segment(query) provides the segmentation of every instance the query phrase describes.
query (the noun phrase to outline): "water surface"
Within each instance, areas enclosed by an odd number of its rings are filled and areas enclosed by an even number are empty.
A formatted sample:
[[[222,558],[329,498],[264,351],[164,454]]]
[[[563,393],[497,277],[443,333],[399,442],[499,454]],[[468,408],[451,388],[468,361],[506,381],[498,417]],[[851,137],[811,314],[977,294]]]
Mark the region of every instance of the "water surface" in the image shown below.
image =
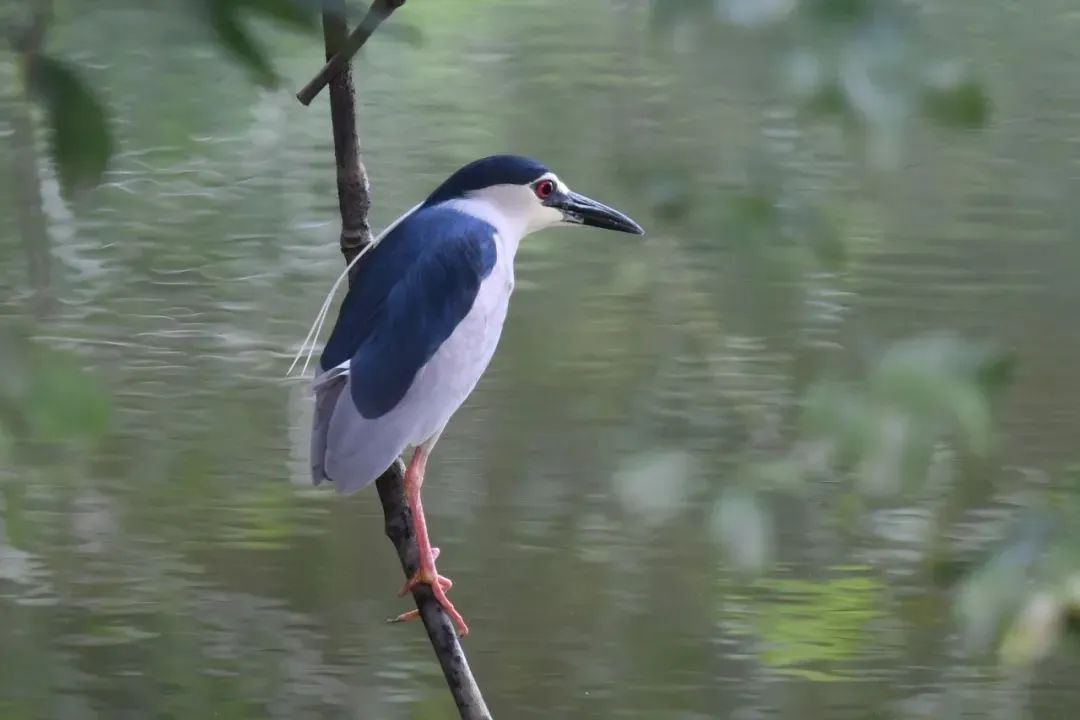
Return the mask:
[[[1050,487],[1069,497],[1062,470],[1076,460],[1080,286],[1075,282],[1080,181],[1080,18],[1067,2],[903,3],[907,16],[823,33],[807,18],[757,24],[747,3],[679,4],[670,19],[641,2],[410,3],[399,15],[425,36],[421,47],[376,39],[357,62],[362,143],[373,184],[374,224],[382,228],[466,160],[507,150],[538,156],[576,189],[626,210],[650,231],[644,239],[577,230],[548,231],[523,243],[508,328],[490,371],[444,435],[429,467],[425,506],[455,602],[474,630],[466,649],[493,711],[500,718],[1063,718],[1080,708],[1076,649],[1065,645],[1033,673],[1010,674],[960,648],[949,587],[936,582],[929,557],[941,548],[974,555],[1001,538],[1030,495]],[[330,283],[340,270],[332,150],[325,94],[306,110],[291,95],[319,65],[319,39],[265,30],[285,86],[261,91],[194,19],[179,10],[111,0],[55,27],[49,46],[79,61],[114,112],[118,150],[104,184],[75,206],[63,201],[38,133],[41,223],[16,224],[27,170],[13,166],[0,197],[0,311],[6,326],[89,370],[111,408],[109,429],[56,451],[7,453],[0,474],[0,716],[16,718],[449,718],[455,715],[422,629],[382,624],[407,606],[393,595],[402,581],[373,490],[345,499],[308,487],[306,388],[283,375]],[[873,500],[852,514],[849,490],[823,479],[796,496],[768,494],[772,561],[758,577],[737,573],[715,530],[716,504],[746,462],[780,455],[793,443],[797,398],[816,377],[854,375],[893,340],[939,329],[998,342],[1017,354],[1017,375],[998,409],[994,450],[989,460],[950,460],[945,492]],[[920,110],[904,87],[849,118],[807,113],[782,79],[797,49],[864,54],[869,73],[953,58],[976,68],[993,107],[980,129],[944,128]],[[7,96],[0,134],[15,148],[21,103]]]

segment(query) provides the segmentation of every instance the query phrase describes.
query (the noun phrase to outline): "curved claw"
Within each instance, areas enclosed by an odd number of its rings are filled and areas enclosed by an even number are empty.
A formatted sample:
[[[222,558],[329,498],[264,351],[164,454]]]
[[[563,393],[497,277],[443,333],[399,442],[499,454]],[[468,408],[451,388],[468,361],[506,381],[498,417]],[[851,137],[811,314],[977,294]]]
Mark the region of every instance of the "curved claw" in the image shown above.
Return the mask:
[[[446,596],[445,592],[441,586],[434,586],[432,591],[436,599],[450,618],[456,627],[458,636],[462,638],[468,635],[469,629],[462,616],[456,609]]]
[[[399,598],[409,594],[418,584],[426,584],[430,586],[435,587],[430,576],[422,575],[422,571],[418,571],[413,577],[406,581],[398,593]],[[453,583],[450,578],[436,574],[433,579],[443,591],[448,590],[453,587]]]
[[[440,591],[434,593],[437,600],[448,615],[456,627],[457,633],[460,638],[466,637],[469,633],[469,629],[462,616],[444,594]],[[392,618],[385,620],[389,624],[394,624],[408,622],[418,619],[420,614],[418,609],[412,609],[404,612]],[[440,601],[440,594],[442,598]]]
[[[468,627],[463,618],[446,595],[446,591],[454,585],[450,579],[437,574],[432,566],[422,566],[417,571],[415,575],[407,581],[399,592],[399,596],[403,596],[411,591],[420,583],[429,585],[436,600],[448,615],[456,627],[459,637],[465,637],[469,632]],[[418,610],[410,610],[388,621],[393,623],[404,622],[416,619],[419,615]]]

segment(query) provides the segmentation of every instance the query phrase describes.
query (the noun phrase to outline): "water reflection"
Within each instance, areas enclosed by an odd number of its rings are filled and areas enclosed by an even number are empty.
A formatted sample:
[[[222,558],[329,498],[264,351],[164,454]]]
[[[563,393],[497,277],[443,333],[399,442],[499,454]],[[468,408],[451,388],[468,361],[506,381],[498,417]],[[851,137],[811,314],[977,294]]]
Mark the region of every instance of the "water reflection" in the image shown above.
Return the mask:
[[[363,138],[375,186],[375,225],[384,225],[463,160],[506,148],[538,155],[582,190],[615,199],[654,231],[650,238],[623,243],[571,230],[539,236],[523,247],[511,320],[494,367],[450,428],[430,469],[429,515],[458,604],[473,626],[469,656],[498,717],[804,718],[1055,717],[1076,703],[1074,648],[1059,646],[1033,675],[1000,670],[994,657],[971,656],[952,616],[957,588],[934,575],[943,562],[973,566],[1014,528],[1017,512],[1048,487],[1068,509],[1076,420],[1074,251],[1069,241],[1078,183],[1067,162],[1080,96],[1040,70],[1076,68],[1075,38],[1054,2],[1019,17],[1010,2],[920,10],[896,25],[883,16],[815,16],[810,10],[883,3],[605,3],[560,7],[522,0],[471,11],[448,0],[407,10],[427,40],[421,48],[373,44],[362,59]],[[15,717],[454,717],[420,631],[381,624],[404,607],[393,595],[401,580],[372,492],[343,501],[306,486],[306,406],[283,372],[329,282],[340,271],[326,106],[301,109],[288,93],[257,90],[186,17],[115,1],[56,33],[55,46],[80,57],[115,109],[118,151],[103,185],[77,204],[65,203],[43,147],[18,140],[14,176],[40,187],[41,216],[16,192],[0,193],[0,207],[40,225],[0,228],[3,339],[0,343],[0,709]],[[803,397],[823,377],[851,382],[858,399],[892,341],[944,329],[1004,346],[1019,356],[1008,394],[960,420],[989,453],[981,458],[951,434],[919,446],[922,486],[882,498],[856,491],[849,468],[794,481],[781,462],[793,454],[820,471],[820,447],[799,445]],[[964,59],[994,75],[994,121],[979,134],[943,128],[922,104],[924,85],[904,89],[904,128],[885,127],[893,163],[870,163],[836,115],[814,116],[782,80],[810,36],[841,57],[896,50],[900,69],[928,53]],[[296,86],[319,55],[313,39],[274,34],[277,68]],[[674,45],[649,41],[651,11],[688,7],[669,25]],[[42,285],[57,297],[49,314],[28,300]],[[955,388],[931,377],[923,389],[933,400]],[[9,141],[20,118],[2,119]],[[184,43],[163,31],[183,27]]]

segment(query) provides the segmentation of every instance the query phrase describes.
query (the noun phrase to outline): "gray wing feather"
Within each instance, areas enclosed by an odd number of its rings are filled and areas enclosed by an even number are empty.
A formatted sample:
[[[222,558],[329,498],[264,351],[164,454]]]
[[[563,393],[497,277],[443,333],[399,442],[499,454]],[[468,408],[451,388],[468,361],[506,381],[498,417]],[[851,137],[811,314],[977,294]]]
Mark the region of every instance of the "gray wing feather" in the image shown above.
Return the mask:
[[[348,375],[348,363],[328,370],[313,381],[312,388],[315,395],[315,405],[310,448],[310,462],[313,483],[317,486],[327,479],[325,468],[325,457],[327,446],[327,436],[332,416],[342,390],[346,387]]]
[[[311,442],[311,465],[313,482],[318,486],[324,479],[332,481],[338,494],[351,494],[370,484],[390,466],[407,445],[409,436],[415,422],[409,412],[394,411],[377,419],[366,419],[360,415],[351,397],[350,386],[352,379],[347,362],[318,376],[313,383],[316,400]]]
[[[350,376],[338,397],[326,435],[326,451],[324,457],[325,475],[334,482],[338,494],[351,494],[370,484],[390,466],[408,444],[415,423],[409,412],[403,412],[399,409],[375,419],[364,418],[356,408],[349,386],[355,380]]]

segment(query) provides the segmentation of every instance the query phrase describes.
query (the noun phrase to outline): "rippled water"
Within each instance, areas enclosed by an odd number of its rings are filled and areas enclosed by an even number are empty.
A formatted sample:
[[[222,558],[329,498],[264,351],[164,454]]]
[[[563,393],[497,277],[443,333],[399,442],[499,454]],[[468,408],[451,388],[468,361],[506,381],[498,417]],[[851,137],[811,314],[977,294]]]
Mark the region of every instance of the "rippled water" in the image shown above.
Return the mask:
[[[956,553],[979,553],[1003,536],[1018,506],[1076,459],[1080,286],[1075,281],[1080,183],[1080,17],[1066,2],[911,3],[904,62],[959,58],[979,71],[993,104],[989,123],[978,131],[941,128],[913,109],[878,124],[803,114],[779,78],[792,50],[809,46],[885,48],[879,35],[815,39],[807,21],[757,27],[746,3],[724,3],[662,23],[643,2],[437,2],[400,11],[426,38],[421,48],[376,39],[358,62],[362,140],[374,187],[374,224],[384,226],[462,162],[505,149],[538,156],[576,188],[626,210],[651,231],[645,240],[568,229],[528,239],[518,259],[519,288],[494,366],[445,434],[429,468],[425,505],[455,601],[473,628],[466,650],[497,718],[1065,718],[1080,705],[1075,648],[1065,646],[1032,674],[1005,672],[959,647],[949,591],[931,577],[932,536]],[[56,26],[50,46],[80,61],[113,110],[119,149],[103,186],[73,206],[62,200],[41,142],[36,145],[43,213],[40,224],[16,224],[27,176],[12,152],[1,207],[0,313],[6,325],[89,369],[111,408],[108,430],[54,452],[0,455],[0,712],[2,717],[268,717],[449,718],[455,715],[421,628],[383,625],[407,605],[393,596],[402,579],[372,490],[344,500],[308,487],[306,387],[283,376],[328,285],[340,270],[332,151],[325,97],[306,110],[290,94],[319,66],[318,39],[265,30],[286,86],[259,91],[188,15],[116,0]],[[748,523],[746,553],[769,553],[775,562],[756,579],[735,572],[716,532],[717,502],[746,460],[776,455],[791,442],[795,399],[814,377],[857,367],[895,338],[940,329],[998,341],[1018,354],[1018,374],[1001,407],[993,459],[947,463],[949,494],[872,502],[857,513],[832,481],[813,484],[797,496],[767,497],[773,531]],[[5,143],[25,149],[25,106],[8,96],[0,126]]]

